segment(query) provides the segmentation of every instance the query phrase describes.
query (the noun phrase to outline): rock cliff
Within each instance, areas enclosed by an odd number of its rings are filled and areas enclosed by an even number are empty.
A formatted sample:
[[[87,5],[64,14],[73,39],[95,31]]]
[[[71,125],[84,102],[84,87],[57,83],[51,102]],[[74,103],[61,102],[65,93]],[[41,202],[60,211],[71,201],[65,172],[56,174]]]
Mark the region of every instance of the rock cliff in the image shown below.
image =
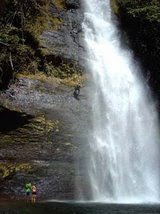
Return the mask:
[[[47,30],[43,31],[43,32],[41,36],[42,45],[43,43],[42,48],[47,48],[48,52],[48,55],[53,56],[53,58],[59,60],[59,62],[63,61],[66,62],[75,63],[82,66],[83,64],[84,49],[83,46],[83,36],[82,32],[81,25],[83,18],[83,13],[81,9],[81,7],[80,0],[72,1],[74,0],[66,0],[63,8],[58,8],[55,4],[51,3],[49,9],[54,18],[60,20],[59,27],[58,25],[57,29]]]
[[[80,160],[84,158],[84,152],[78,157],[78,151],[82,144],[86,142],[87,135],[82,135],[84,129],[87,130],[88,125],[87,116],[90,108],[86,94],[86,87],[81,88],[79,99],[75,99],[73,94],[74,88],[61,84],[62,79],[68,79],[76,74],[79,82],[83,77],[82,72],[84,64],[83,57],[84,57],[83,36],[81,25],[83,18],[82,8],[79,0],[31,0],[7,1],[3,0],[3,6],[0,2],[0,10],[1,14],[0,19],[0,46],[0,87],[4,86],[8,87],[10,81],[10,87],[4,91],[0,93],[0,157],[1,161],[0,168],[0,196],[1,200],[5,196],[12,198],[17,197],[21,199],[25,196],[24,189],[25,182],[35,182],[38,190],[38,199],[75,199],[75,193],[74,187],[76,179],[81,180],[81,176],[75,169],[75,159],[80,158]],[[15,77],[15,73],[18,81],[11,83],[11,79]],[[8,18],[9,26],[6,26],[6,17]],[[76,83],[74,78],[72,86]]]

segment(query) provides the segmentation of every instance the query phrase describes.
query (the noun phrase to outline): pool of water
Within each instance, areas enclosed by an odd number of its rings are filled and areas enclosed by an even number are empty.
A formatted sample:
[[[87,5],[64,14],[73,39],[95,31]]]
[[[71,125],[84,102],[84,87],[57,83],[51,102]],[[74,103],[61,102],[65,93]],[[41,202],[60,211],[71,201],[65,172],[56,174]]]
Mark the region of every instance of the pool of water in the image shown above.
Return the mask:
[[[36,214],[160,214],[160,204],[154,204],[140,205],[134,204],[136,205],[126,204],[111,204],[91,203],[80,203],[64,202],[58,203],[60,202],[46,202],[33,204],[27,203],[16,202],[12,203],[0,203],[0,213],[7,214],[27,214],[31,213]]]

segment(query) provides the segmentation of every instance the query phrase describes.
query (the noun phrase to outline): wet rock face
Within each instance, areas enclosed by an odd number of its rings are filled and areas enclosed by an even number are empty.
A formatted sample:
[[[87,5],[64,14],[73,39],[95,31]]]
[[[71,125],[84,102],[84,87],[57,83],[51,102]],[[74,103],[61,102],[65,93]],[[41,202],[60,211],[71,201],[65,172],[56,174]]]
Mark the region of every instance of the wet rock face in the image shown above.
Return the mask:
[[[86,87],[81,89],[80,98],[78,101],[73,95],[74,89],[66,86],[55,83],[47,83],[36,80],[22,78],[16,87],[10,87],[5,94],[0,94],[0,104],[6,107],[3,111],[3,116],[5,111],[7,115],[12,115],[13,121],[8,130],[8,126],[11,116],[7,121],[5,116],[3,120],[6,124],[6,128],[1,122],[0,127],[0,158],[3,162],[0,166],[0,172],[3,182],[0,182],[0,194],[6,194],[12,197],[21,197],[25,196],[24,189],[25,182],[32,182],[36,183],[39,198],[50,199],[71,199],[75,198],[75,183],[76,177],[81,177],[75,169],[75,163],[78,158],[83,159],[83,151],[81,157],[77,156],[78,151],[82,144],[86,144],[88,122],[87,120],[88,110],[92,107],[88,107],[88,103],[86,95]],[[80,0],[66,0],[64,6],[59,7],[54,2],[61,2],[56,0],[50,5],[50,11],[53,15],[54,28],[50,27],[41,34],[41,48],[47,51],[45,60],[51,62],[58,66],[62,63],[77,64],[80,68],[84,66],[84,58],[83,35],[81,26],[83,19],[83,12],[80,4]],[[49,27],[53,23],[48,23]],[[16,128],[14,123],[16,121]]]
[[[79,156],[81,146],[86,145],[86,140],[88,136],[88,113],[91,107],[87,97],[87,87],[81,88],[81,92],[78,101],[73,95],[74,89],[57,83],[41,82],[42,81],[25,78],[21,78],[17,84],[10,87],[5,94],[0,94],[0,182],[0,199],[6,195],[10,197],[23,199],[25,197],[24,184],[28,182],[35,183],[38,191],[38,199],[75,199],[75,182],[78,178],[80,182],[84,182],[82,178],[83,171],[79,172],[75,168],[75,164],[81,163],[84,158],[85,148]],[[5,104],[6,108],[1,106]],[[14,93],[11,93],[14,88]]]
[[[55,17],[60,20],[59,26],[55,29],[51,30],[47,30],[42,33],[41,38],[43,46],[42,48],[46,48],[49,51],[50,55],[56,56],[61,58],[63,62],[75,63],[81,66],[83,66],[84,62],[84,51],[82,27],[81,26],[83,19],[83,12],[81,8],[80,1],[78,0],[77,1],[73,0],[66,0],[66,7],[60,10],[53,3],[50,7],[50,10],[53,15],[54,19]]]

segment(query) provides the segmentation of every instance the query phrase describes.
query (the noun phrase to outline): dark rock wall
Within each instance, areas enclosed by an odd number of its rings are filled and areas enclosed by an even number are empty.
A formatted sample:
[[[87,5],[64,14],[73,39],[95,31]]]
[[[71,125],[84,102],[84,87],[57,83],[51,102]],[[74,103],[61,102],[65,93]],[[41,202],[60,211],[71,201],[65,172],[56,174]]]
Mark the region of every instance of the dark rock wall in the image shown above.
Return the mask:
[[[160,13],[159,15],[160,7],[160,1],[149,1],[127,0],[112,0],[112,7],[120,22],[121,28],[125,35],[125,39],[128,43],[131,48],[134,52],[135,56],[140,62],[143,68],[143,72],[144,76],[151,87],[155,95],[160,99],[160,69]]]
[[[50,5],[50,10],[54,17],[57,17],[61,22],[59,25],[58,29],[49,30],[45,30],[41,35],[42,45],[43,43],[42,48],[47,48],[47,51],[48,49],[50,55],[53,55],[53,57],[60,58],[62,61],[71,63],[75,63],[81,66],[83,65],[84,50],[83,45],[83,35],[82,31],[81,24],[83,20],[83,13],[80,2],[79,0],[75,1],[71,0],[66,0],[66,5],[63,9],[59,9],[53,4]]]

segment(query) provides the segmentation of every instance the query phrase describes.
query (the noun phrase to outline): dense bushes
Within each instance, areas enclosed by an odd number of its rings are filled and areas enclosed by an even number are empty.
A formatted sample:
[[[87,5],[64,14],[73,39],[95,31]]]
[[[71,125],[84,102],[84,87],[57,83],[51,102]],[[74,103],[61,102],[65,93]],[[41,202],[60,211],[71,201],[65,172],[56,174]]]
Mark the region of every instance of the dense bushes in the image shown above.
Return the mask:
[[[7,86],[10,80],[10,79],[14,78],[14,74],[19,71],[28,70],[32,72],[38,70],[40,60],[36,49],[38,46],[38,33],[40,34],[44,28],[42,22],[39,26],[41,27],[37,31],[37,25],[35,30],[30,26],[39,21],[39,17],[44,17],[44,12],[46,11],[46,7],[48,3],[48,0],[4,0],[0,2],[0,88],[3,88]],[[34,33],[37,32],[37,34]]]
[[[59,13],[66,8],[66,0],[1,0],[0,3],[0,89],[8,87],[10,80],[14,79],[16,73],[21,72],[25,73],[30,72],[35,74],[38,71],[42,71],[49,75],[53,75],[59,78],[65,78],[81,72],[73,62],[66,62],[62,56],[58,56],[54,55],[54,46],[51,54],[48,49],[43,47],[43,42],[40,36],[44,30],[60,30],[62,24],[64,20],[60,16],[59,18]]]
[[[112,0],[112,4],[122,23],[122,27],[127,33],[130,44],[135,52],[136,56],[140,59],[144,67],[145,73],[148,77],[150,83],[154,91],[158,94],[160,94],[160,37],[160,0]]]
[[[14,73],[26,71],[34,73],[39,70],[40,71],[45,71],[45,62],[46,58],[42,52],[40,48],[40,41],[39,39],[42,32],[50,26],[54,29],[58,30],[61,23],[60,19],[56,18],[51,13],[49,9],[50,4],[54,4],[58,8],[61,10],[64,5],[64,0],[1,0],[0,3],[0,89],[7,87],[10,80],[14,78]]]

